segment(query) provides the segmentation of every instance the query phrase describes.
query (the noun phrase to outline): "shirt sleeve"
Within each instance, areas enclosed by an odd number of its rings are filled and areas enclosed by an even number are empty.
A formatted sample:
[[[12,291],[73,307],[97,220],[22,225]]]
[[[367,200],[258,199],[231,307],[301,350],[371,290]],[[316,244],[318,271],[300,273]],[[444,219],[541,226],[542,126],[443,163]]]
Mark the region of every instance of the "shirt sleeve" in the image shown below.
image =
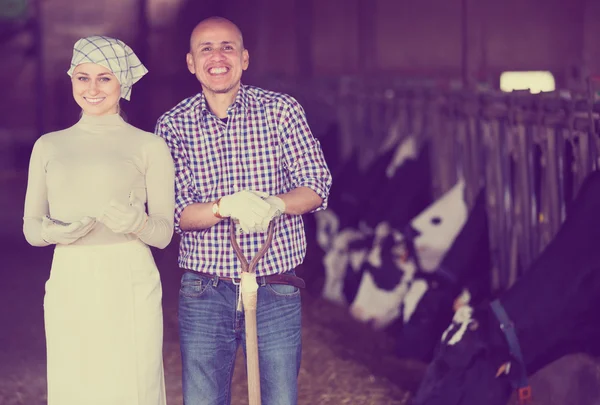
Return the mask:
[[[157,138],[149,143],[146,148],[146,159],[147,163],[145,176],[148,210],[148,220],[146,225],[143,229],[137,236],[145,243],[152,246],[163,249],[169,244],[172,238],[174,226],[174,220],[173,216],[174,206],[174,164],[168,147],[162,138]]]
[[[43,147],[43,138],[39,138],[34,144],[30,158],[28,173],[28,179],[24,206],[23,227],[23,231],[25,238],[30,245],[41,247],[50,245],[41,237],[42,225],[42,217],[49,215],[49,208],[47,195],[46,180]]]
[[[302,106],[290,96],[291,102],[284,113],[280,133],[284,138],[284,159],[290,173],[294,188],[303,186],[311,189],[317,193],[323,200],[322,204],[311,212],[322,210],[327,208],[329,194],[332,182],[332,176],[324,158],[320,143],[313,135],[310,129]]]
[[[174,209],[174,229],[176,233],[183,234],[184,232],[180,227],[180,220],[183,210],[189,205],[195,202],[196,193],[193,183],[193,179],[189,163],[189,158],[183,144],[181,137],[174,131],[165,118],[161,118],[156,124],[155,133],[163,139],[168,147],[174,166],[174,192],[175,196]]]

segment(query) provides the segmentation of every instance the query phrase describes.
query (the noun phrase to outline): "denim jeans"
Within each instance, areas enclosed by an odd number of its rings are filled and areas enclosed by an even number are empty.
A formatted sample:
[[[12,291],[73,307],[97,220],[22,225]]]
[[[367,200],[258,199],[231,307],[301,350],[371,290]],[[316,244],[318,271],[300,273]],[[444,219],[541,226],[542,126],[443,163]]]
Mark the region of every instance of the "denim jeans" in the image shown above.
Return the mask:
[[[186,271],[182,276],[179,298],[179,328],[183,370],[182,381],[184,405],[229,405],[231,401],[231,383],[238,345],[242,343],[245,355],[245,329],[243,312],[237,311],[237,295],[239,286],[227,281],[206,277]],[[294,286],[273,284],[259,285],[257,303],[257,320],[261,398],[262,405],[297,405],[297,381],[301,357],[301,305],[300,290]]]

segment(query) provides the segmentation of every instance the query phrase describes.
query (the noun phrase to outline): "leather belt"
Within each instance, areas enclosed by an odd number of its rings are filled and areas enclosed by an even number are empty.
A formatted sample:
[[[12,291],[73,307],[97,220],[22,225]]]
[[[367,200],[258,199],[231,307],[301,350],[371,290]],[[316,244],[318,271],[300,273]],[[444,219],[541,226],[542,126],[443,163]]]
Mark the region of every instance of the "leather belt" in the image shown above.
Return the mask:
[[[301,278],[293,274],[289,273],[284,273],[280,274],[276,274],[264,276],[257,276],[256,278],[258,285],[273,284],[281,284],[290,285],[294,286],[298,288],[305,288],[305,281]],[[214,279],[216,277],[220,280],[231,282],[235,284],[239,284],[240,280],[239,278],[224,277],[213,274],[197,271],[182,268],[183,271],[190,272],[205,277]]]

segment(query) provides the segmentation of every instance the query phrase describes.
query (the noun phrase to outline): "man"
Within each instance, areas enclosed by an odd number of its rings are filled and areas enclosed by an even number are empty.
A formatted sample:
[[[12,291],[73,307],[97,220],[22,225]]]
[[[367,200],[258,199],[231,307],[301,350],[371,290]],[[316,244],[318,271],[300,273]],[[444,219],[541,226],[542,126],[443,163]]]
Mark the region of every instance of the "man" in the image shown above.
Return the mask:
[[[189,52],[186,56],[188,69],[200,83],[203,92],[185,100],[159,118],[155,131],[169,144],[176,168],[175,231],[182,235],[178,262],[183,271],[179,301],[179,321],[182,356],[184,403],[189,405],[212,404],[230,404],[231,380],[238,343],[245,344],[243,311],[238,304],[241,266],[232,248],[228,229],[238,223],[242,233],[236,234],[241,250],[250,261],[266,240],[266,230],[271,220],[276,224],[270,248],[257,265],[258,297],[257,317],[261,394],[263,405],[296,404],[301,351],[301,314],[299,282],[293,271],[303,260],[307,248],[301,214],[326,208],[332,180],[318,141],[313,136],[308,126],[303,109],[295,99],[290,96],[240,84],[242,73],[249,65],[249,52],[244,48],[241,31],[231,21],[217,17],[212,17],[199,23],[192,32]]]

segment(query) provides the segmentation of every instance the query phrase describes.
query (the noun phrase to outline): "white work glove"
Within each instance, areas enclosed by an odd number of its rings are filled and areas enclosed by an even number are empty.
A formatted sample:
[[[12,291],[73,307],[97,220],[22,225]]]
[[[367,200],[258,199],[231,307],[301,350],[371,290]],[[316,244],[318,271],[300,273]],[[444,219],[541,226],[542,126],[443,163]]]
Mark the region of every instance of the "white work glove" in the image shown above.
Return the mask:
[[[267,232],[268,228],[270,222],[284,213],[286,208],[285,202],[281,198],[274,196],[269,196],[264,200],[271,206],[267,214],[263,219],[260,225],[257,226],[257,230],[260,232]]]
[[[138,233],[144,228],[149,216],[146,214],[144,204],[140,201],[131,196],[130,195],[129,204],[125,205],[113,199],[105,210],[101,219],[101,222],[114,232],[119,234]]]
[[[262,199],[268,197],[267,193],[256,191],[244,190],[221,198],[219,204],[219,215],[223,217],[229,217],[238,221],[240,227],[244,233],[256,232],[256,225],[260,225],[270,209],[270,204]]]
[[[96,223],[95,219],[87,216],[82,218],[81,220],[70,223],[64,223],[52,219],[48,216],[44,216],[42,219],[42,225],[41,236],[44,241],[51,244],[62,244],[66,245],[71,244],[91,231]]]

